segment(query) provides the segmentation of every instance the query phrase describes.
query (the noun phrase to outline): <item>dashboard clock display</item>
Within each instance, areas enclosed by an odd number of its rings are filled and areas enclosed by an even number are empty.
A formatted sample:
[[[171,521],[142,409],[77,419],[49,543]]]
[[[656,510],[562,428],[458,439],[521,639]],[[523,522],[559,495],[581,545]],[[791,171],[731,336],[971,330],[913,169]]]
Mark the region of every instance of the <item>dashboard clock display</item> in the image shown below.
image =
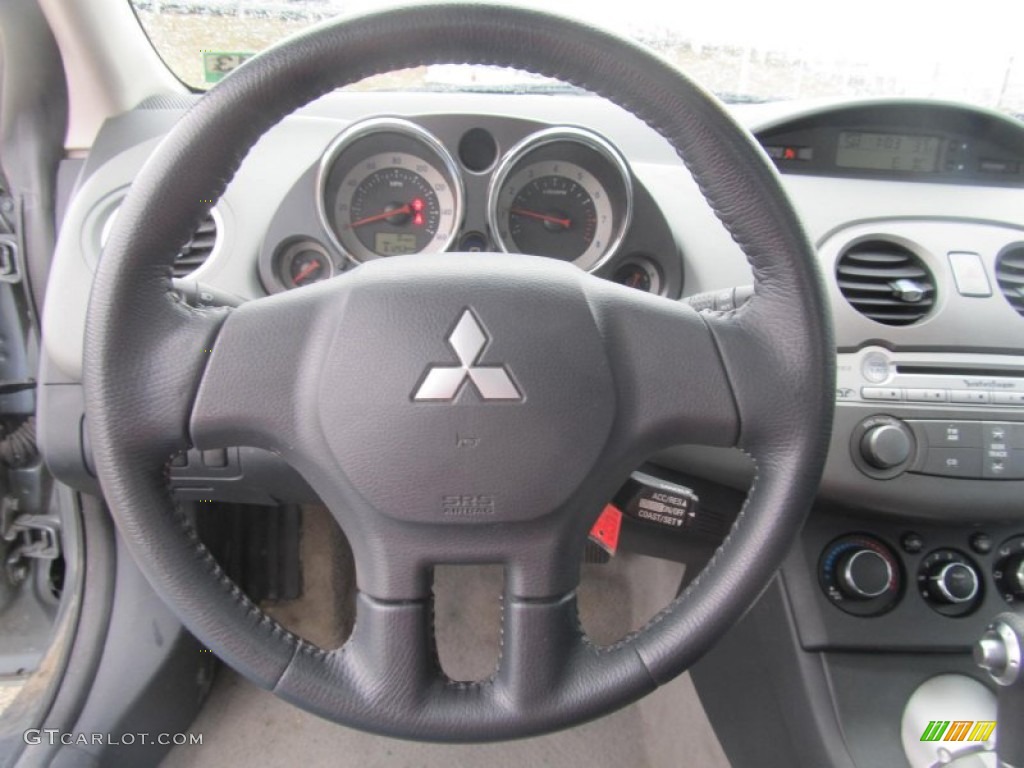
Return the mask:
[[[596,135],[578,128],[552,128],[535,133],[510,150],[492,178],[488,213],[490,226],[496,243],[503,251],[544,256],[572,262],[585,270],[593,270],[608,260],[622,241],[631,216],[632,194],[630,171],[616,149]]]
[[[932,136],[854,131],[840,131],[835,165],[840,167],[870,170],[919,172],[932,173],[939,170],[939,154],[943,140]]]
[[[321,168],[321,211],[325,226],[338,248],[356,262],[379,257],[445,251],[455,237],[461,216],[462,200],[461,186],[454,163],[442,145],[423,129],[405,121],[388,119],[363,122],[341,135],[327,152]]]

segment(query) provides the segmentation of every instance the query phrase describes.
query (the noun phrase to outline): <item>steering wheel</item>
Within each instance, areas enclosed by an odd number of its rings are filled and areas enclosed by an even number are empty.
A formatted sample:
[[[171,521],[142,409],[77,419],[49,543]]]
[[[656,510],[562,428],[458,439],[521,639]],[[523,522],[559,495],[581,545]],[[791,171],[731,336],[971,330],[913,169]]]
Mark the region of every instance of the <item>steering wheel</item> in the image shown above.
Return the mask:
[[[687,669],[743,614],[769,582],[799,530],[820,481],[833,409],[834,353],[827,301],[813,252],[767,158],[713,99],[663,60],[626,40],[560,16],[489,5],[452,4],[404,8],[321,25],[257,56],[202,98],[160,144],[131,187],[96,274],[88,315],[84,361],[87,417],[100,482],[122,536],[153,587],[197,637],[249,680],[320,716],[368,731],[424,740],[485,741],[550,732],[603,714],[637,699]],[[249,302],[235,309],[194,309],[175,299],[169,278],[172,260],[260,136],[294,109],[329,91],[377,73],[441,62],[504,65],[554,77],[618,102],[656,130],[676,148],[715,212],[749,259],[757,282],[752,299],[738,311],[713,313],[618,286],[554,260],[518,255],[449,254],[382,258],[315,286]],[[170,497],[166,481],[168,458],[190,446],[205,449],[239,445],[259,446],[279,454],[305,477],[347,534],[356,558],[358,592],[354,633],[341,649],[324,650],[298,638],[270,619],[225,576]],[[608,648],[590,644],[579,625],[574,598],[587,531],[627,474],[658,449],[682,443],[740,447],[756,464],[756,481],[729,536],[697,580],[644,628]],[[439,670],[432,630],[431,568],[440,563],[500,563],[506,571],[500,664],[491,680],[452,682]]]

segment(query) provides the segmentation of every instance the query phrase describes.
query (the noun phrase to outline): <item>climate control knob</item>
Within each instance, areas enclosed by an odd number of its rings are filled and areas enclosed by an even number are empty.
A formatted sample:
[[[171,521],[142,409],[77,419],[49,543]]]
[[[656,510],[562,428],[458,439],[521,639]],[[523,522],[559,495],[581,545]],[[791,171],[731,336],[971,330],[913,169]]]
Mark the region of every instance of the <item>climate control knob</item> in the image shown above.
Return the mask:
[[[993,571],[993,576],[999,592],[1008,603],[1015,604],[1024,602],[1024,536],[1016,536],[1003,543],[996,551],[997,558]]]
[[[918,583],[922,596],[934,610],[948,616],[961,616],[970,613],[980,603],[982,596],[982,582],[978,568],[968,556],[956,550],[950,549],[941,549],[931,553],[922,560],[918,573]]]
[[[867,548],[858,548],[840,558],[837,572],[839,588],[848,596],[854,599],[871,599],[883,595],[889,587],[893,575],[892,566],[888,560],[876,550]]]
[[[891,469],[905,463],[910,459],[913,447],[910,437],[905,428],[892,424],[882,424],[868,429],[861,438],[860,447],[861,455],[866,462],[877,469]]]
[[[892,609],[900,598],[902,591],[902,571],[898,557],[890,547],[875,537],[864,534],[850,534],[832,541],[823,551],[819,564],[819,582],[827,599],[840,609],[853,615],[864,616],[880,615]]]
[[[930,591],[938,599],[949,604],[968,603],[976,597],[979,587],[979,578],[977,572],[969,565],[959,562],[952,562],[937,568],[930,577],[931,585]]]

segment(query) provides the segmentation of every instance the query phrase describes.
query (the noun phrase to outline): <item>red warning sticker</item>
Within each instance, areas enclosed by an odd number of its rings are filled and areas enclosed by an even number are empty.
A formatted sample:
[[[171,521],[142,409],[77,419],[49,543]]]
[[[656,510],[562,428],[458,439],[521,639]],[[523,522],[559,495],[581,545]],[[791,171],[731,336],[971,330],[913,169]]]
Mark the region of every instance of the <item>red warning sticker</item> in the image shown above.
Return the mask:
[[[622,520],[622,512],[614,505],[608,503],[591,530],[589,538],[610,555],[615,555],[617,550]]]

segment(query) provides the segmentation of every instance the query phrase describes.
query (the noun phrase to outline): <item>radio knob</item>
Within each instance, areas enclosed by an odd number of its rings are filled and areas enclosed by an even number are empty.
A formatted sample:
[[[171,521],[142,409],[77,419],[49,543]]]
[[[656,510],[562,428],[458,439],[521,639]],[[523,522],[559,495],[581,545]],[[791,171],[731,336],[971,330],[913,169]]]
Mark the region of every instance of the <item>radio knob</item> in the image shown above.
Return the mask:
[[[960,604],[972,602],[977,595],[979,588],[979,578],[977,573],[971,565],[961,562],[950,562],[935,568],[929,575],[929,594],[937,601],[949,604]]]
[[[845,556],[840,561],[837,571],[839,588],[850,598],[864,600],[875,598],[885,593],[892,582],[893,574],[891,563],[882,555],[872,549],[860,548]]]
[[[890,469],[900,466],[910,459],[912,448],[911,439],[905,430],[893,424],[883,424],[868,429],[862,437],[860,445],[861,455],[866,462],[877,469]]]

